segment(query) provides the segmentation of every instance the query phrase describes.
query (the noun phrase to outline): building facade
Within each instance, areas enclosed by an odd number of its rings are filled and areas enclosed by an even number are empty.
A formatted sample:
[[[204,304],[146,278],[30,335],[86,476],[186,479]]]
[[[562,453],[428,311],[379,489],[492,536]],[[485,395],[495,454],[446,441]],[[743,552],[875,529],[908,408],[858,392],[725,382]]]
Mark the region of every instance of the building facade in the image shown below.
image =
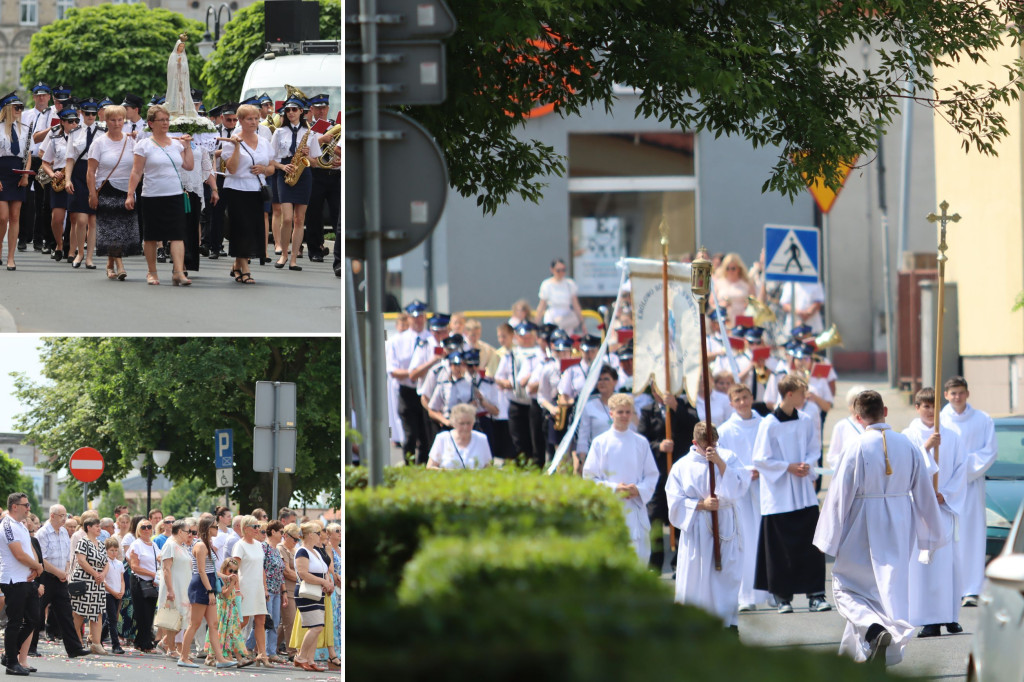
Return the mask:
[[[47,470],[47,459],[37,447],[24,441],[24,435],[15,433],[0,433],[0,450],[9,457],[20,462],[22,466],[22,472],[33,480],[33,485],[36,496],[42,506],[42,510],[34,510],[41,519],[45,517],[49,506],[57,503],[63,486],[60,482],[57,474]]]

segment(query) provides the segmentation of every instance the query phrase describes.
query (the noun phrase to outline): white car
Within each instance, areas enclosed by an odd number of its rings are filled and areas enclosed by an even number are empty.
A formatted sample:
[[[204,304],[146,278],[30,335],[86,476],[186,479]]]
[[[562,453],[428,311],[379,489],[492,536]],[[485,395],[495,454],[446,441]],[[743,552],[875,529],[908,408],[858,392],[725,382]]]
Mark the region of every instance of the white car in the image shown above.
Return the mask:
[[[967,679],[975,682],[1024,680],[1024,589],[1024,524],[1022,520],[1024,509],[1024,504],[1019,510],[1002,552],[987,565],[985,585],[979,598],[979,614],[977,632],[973,640],[968,664]]]

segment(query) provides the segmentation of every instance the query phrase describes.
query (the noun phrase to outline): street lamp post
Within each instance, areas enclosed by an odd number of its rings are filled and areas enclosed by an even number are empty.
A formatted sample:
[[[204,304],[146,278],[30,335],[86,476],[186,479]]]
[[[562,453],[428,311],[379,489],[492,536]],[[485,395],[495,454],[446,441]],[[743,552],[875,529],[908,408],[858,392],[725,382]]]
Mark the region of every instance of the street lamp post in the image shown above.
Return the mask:
[[[142,474],[143,467],[145,467],[147,486],[146,506],[145,511],[147,515],[152,507],[151,497],[152,485],[155,477],[154,462],[157,468],[166,466],[169,461],[171,455],[170,451],[162,449],[154,449],[152,452],[152,459],[149,458],[146,452],[141,452],[135,459],[134,464]]]

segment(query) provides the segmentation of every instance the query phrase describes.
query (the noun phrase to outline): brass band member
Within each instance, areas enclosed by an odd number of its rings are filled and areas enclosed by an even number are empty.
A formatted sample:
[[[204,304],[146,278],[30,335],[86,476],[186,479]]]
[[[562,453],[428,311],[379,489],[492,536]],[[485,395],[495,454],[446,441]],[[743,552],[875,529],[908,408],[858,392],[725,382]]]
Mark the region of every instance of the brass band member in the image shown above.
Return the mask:
[[[295,263],[303,242],[305,216],[313,185],[312,174],[308,168],[303,172],[295,162],[300,159],[310,162],[320,154],[315,135],[310,135],[310,130],[302,111],[304,103],[298,96],[291,96],[285,103],[284,112],[287,123],[274,132],[272,140],[274,166],[281,171],[276,177],[277,193],[282,209],[282,224],[280,246],[282,253],[274,267],[282,268],[287,264],[289,270],[297,271],[303,269]],[[299,180],[292,186],[286,182],[287,176],[300,171]]]
[[[29,151],[28,127],[23,125],[20,120],[24,105],[14,91],[0,99],[0,251],[4,234],[8,236],[7,270],[13,272],[16,268],[14,257],[18,240],[21,205],[25,197],[28,180],[28,175],[18,175],[13,170],[26,168]]]

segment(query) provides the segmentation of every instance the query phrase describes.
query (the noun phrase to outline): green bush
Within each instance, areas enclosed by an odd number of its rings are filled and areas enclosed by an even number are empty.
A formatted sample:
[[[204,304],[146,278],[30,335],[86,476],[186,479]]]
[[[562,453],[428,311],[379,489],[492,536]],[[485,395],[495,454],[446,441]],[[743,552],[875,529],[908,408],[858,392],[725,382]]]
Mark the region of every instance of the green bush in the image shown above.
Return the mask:
[[[556,593],[578,588],[593,594],[605,593],[610,589],[623,590],[631,594],[660,596],[671,601],[671,592],[666,583],[640,564],[633,549],[616,546],[605,534],[593,534],[580,538],[564,537],[549,533],[530,537],[441,537],[429,539],[405,568],[398,594],[400,603],[440,602],[461,603],[470,607],[498,594],[507,594],[510,598],[547,592]]]
[[[425,473],[425,468],[414,466],[390,466],[383,469],[383,487],[392,488],[400,481]],[[345,465],[345,479],[344,483],[346,491],[367,489],[369,485],[369,471],[367,467],[361,466]]]
[[[579,537],[593,533],[603,535],[624,552],[630,551],[621,503],[608,489],[577,478],[540,476],[512,471],[483,470],[479,471],[426,471],[402,480],[393,489],[353,490],[346,494],[346,554],[348,591],[380,597],[393,595],[398,586],[403,568],[418,550],[424,538],[431,535],[469,536],[474,534],[525,535],[545,533]]]

